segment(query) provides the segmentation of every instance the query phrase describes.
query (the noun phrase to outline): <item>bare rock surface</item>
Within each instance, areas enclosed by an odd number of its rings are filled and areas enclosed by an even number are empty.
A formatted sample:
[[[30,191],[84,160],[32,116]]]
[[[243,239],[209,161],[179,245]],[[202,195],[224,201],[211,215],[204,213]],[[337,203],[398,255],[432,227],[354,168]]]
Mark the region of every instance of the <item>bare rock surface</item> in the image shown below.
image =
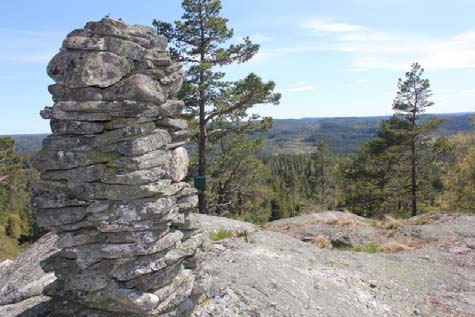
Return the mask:
[[[189,220],[193,227],[199,228],[200,231],[208,233],[221,231],[222,230],[226,230],[237,233],[242,232],[252,233],[258,231],[259,227],[250,223],[245,222],[237,220],[231,219],[215,216],[193,213],[189,215]]]
[[[475,216],[449,215],[410,219],[400,224],[397,230],[401,236],[407,235],[427,242],[405,251],[390,253],[376,253],[354,252],[320,248],[312,243],[302,241],[282,232],[274,232],[267,226],[263,231],[251,224],[219,217],[191,214],[189,220],[197,230],[190,242],[199,238],[205,240],[195,256],[195,268],[196,282],[190,298],[172,316],[310,316],[471,316],[475,314]],[[46,297],[33,296],[0,307],[0,316],[44,316]],[[366,221],[340,226],[330,219],[335,216],[348,217],[348,214],[328,212],[324,214],[298,217],[272,223],[281,226],[287,222],[306,226],[305,222],[312,219],[326,219],[335,232],[342,228],[358,231],[360,226],[365,226],[371,222]],[[249,234],[217,241],[209,240],[209,233],[218,230],[245,231]],[[40,239],[31,249],[56,251],[50,239]],[[23,257],[22,261],[37,265],[44,253],[37,252],[26,258],[23,253],[13,264]],[[45,273],[27,274],[23,278],[25,284],[41,279]],[[135,284],[146,289],[150,280],[136,280]],[[0,281],[6,281],[5,271],[0,271]],[[180,252],[187,252],[184,245]],[[124,267],[124,274],[128,272]],[[183,276],[184,283],[187,277]]]

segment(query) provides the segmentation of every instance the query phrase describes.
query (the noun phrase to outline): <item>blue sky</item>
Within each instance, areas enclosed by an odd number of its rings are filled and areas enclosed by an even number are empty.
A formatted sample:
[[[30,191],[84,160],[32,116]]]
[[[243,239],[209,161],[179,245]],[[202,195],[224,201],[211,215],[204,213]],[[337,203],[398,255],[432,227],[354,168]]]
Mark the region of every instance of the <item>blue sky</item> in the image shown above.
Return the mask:
[[[431,82],[435,105],[430,112],[437,113],[475,111],[475,23],[473,16],[475,0],[342,0],[338,1],[304,0],[223,0],[223,16],[228,18],[230,26],[234,28],[236,40],[247,34],[262,47],[253,60],[243,65],[227,67],[229,78],[237,79],[252,71],[266,79],[273,79],[283,96],[280,106],[258,106],[254,112],[278,118],[384,115],[391,113],[391,104],[397,90],[397,81],[415,60],[426,68],[426,76]],[[180,0],[87,0],[75,1],[41,0],[0,1],[0,127],[0,134],[40,133],[49,131],[48,122],[39,117],[38,112],[45,106],[53,104],[46,87],[53,81],[46,75],[46,65],[58,50],[66,34],[73,29],[83,27],[87,21],[98,20],[107,14],[115,18],[121,18],[129,23],[150,25],[154,18],[172,22],[182,15]]]

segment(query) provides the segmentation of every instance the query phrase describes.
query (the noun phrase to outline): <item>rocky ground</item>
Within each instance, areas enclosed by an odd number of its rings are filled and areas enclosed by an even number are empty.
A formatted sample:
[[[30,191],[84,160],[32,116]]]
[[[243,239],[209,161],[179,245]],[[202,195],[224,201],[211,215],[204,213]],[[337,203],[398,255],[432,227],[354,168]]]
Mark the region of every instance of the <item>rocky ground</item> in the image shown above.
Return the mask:
[[[475,216],[438,214],[422,216],[405,221],[392,219],[382,222],[369,221],[347,213],[325,212],[273,222],[261,229],[246,223],[216,217],[193,215],[193,220],[203,229],[206,240],[197,257],[197,285],[194,290],[192,316],[416,316],[475,316]],[[52,278],[39,270],[38,261],[54,251],[54,235],[47,235],[14,261],[0,264],[0,316],[41,316],[46,298],[41,296],[41,290]],[[215,241],[208,238],[211,231],[233,231],[233,237]],[[363,250],[377,253],[356,252]]]

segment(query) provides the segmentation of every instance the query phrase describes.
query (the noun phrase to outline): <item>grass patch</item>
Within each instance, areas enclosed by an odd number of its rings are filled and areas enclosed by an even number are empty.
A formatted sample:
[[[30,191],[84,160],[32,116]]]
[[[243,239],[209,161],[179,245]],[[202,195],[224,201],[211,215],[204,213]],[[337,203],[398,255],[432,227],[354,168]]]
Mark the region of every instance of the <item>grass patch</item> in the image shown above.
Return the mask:
[[[413,220],[409,221],[409,224],[414,225],[423,225],[431,222],[440,219],[440,214],[428,213],[426,214],[420,215],[418,218]]]
[[[393,253],[406,251],[414,249],[406,245],[395,242],[391,242],[383,244],[376,242],[372,242],[365,245],[357,245],[346,247],[336,248],[336,250],[356,252],[375,253]]]
[[[346,247],[342,247],[337,249],[337,250],[346,251],[359,252],[374,253],[378,253],[383,252],[382,246],[380,243],[372,242],[366,245],[357,245]]]
[[[403,221],[402,219],[398,219],[388,215],[386,215],[385,219],[384,228],[390,230],[396,230],[402,225]]]
[[[232,237],[233,235],[233,233],[229,230],[221,230],[219,231],[210,233],[209,237],[210,235],[211,240],[216,241],[217,241]]]
[[[311,243],[315,245],[320,248],[331,249],[333,248],[333,246],[330,240],[326,237],[322,235],[319,235],[311,240]]]
[[[346,216],[344,217],[339,217],[335,215],[331,215],[327,218],[320,221],[322,223],[326,225],[341,226],[350,226],[361,225],[366,224],[357,218],[352,214],[348,212],[346,212]]]

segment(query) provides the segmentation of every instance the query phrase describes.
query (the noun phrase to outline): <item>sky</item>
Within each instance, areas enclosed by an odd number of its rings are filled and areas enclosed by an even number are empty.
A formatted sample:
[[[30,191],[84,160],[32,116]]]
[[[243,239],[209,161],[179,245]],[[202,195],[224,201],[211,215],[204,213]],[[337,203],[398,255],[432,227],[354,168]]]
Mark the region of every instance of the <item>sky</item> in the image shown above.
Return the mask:
[[[225,68],[229,79],[240,79],[252,71],[265,79],[275,81],[282,98],[280,105],[259,105],[252,112],[277,118],[372,116],[392,114],[391,105],[397,91],[397,81],[410,67],[413,62],[419,62],[426,69],[425,76],[430,80],[435,104],[429,113],[471,112],[475,111],[475,21],[472,16],[475,11],[475,0],[292,0],[222,0],[222,16],[229,19],[229,26],[234,29],[234,37],[230,42],[237,42],[245,35],[260,45],[259,53],[248,63]],[[53,103],[46,87],[53,82],[46,74],[47,63],[58,51],[64,38],[71,30],[83,27],[87,21],[99,20],[106,15],[122,19],[131,24],[151,25],[154,19],[171,22],[182,16],[181,0],[83,0],[79,1],[51,0],[0,0],[0,134],[49,133],[49,123],[39,117],[39,111]]]

